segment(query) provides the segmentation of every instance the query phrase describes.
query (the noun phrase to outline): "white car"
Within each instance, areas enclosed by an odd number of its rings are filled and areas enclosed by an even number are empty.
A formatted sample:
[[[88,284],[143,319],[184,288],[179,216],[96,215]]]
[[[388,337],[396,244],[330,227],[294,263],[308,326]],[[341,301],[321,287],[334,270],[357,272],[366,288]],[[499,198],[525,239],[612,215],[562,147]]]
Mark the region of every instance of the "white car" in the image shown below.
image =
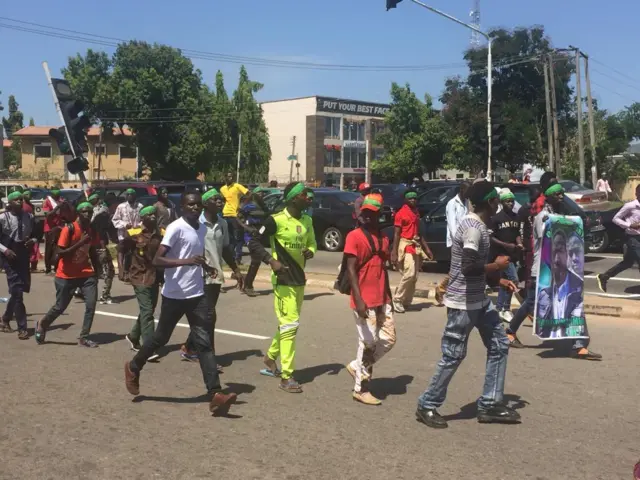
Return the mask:
[[[607,194],[604,192],[597,192],[571,180],[562,180],[559,182],[565,190],[565,195],[572,199],[577,204],[582,208],[592,209],[593,206],[600,211],[599,207],[603,207],[608,203]]]

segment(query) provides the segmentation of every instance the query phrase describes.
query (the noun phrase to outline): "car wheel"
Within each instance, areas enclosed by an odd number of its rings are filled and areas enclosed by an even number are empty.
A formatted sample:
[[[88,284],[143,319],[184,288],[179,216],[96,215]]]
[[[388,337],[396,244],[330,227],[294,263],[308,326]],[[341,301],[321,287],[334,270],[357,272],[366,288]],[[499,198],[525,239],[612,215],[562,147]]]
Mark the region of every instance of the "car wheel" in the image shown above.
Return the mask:
[[[344,236],[340,230],[335,227],[328,227],[324,232],[322,237],[322,241],[324,249],[328,251],[333,252],[340,251],[343,247],[344,240]]]
[[[605,231],[600,238],[596,240],[592,240],[589,246],[589,253],[601,253],[606,250],[609,245],[609,241],[607,232]]]

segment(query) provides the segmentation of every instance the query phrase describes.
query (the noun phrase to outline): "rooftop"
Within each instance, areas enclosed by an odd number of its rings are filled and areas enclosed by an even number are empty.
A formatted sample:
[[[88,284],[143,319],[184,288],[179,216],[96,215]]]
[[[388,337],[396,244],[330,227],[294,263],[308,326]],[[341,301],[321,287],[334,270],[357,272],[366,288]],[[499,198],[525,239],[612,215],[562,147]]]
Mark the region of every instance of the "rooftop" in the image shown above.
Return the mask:
[[[49,129],[55,129],[60,128],[57,126],[28,126],[21,129],[14,133],[14,135],[19,136],[30,136],[49,137]],[[101,127],[92,127],[88,129],[88,130],[86,135],[90,137],[97,137],[100,135]],[[132,134],[131,130],[125,127],[123,130],[125,136],[131,136]],[[120,129],[113,128],[113,135],[116,136],[121,135]]]

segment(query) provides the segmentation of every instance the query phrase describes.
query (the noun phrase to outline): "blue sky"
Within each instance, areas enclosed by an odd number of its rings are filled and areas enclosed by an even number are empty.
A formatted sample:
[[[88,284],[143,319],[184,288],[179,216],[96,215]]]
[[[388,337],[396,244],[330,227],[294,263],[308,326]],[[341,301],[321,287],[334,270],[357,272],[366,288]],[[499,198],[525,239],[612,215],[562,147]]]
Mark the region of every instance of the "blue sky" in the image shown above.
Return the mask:
[[[225,54],[309,62],[356,65],[451,65],[445,69],[405,72],[316,71],[265,66],[247,66],[250,78],[266,84],[258,99],[268,100],[318,94],[386,103],[391,81],[408,82],[419,95],[428,92],[436,99],[440,94],[446,77],[467,72],[461,60],[470,38],[467,30],[405,0],[395,10],[385,11],[385,0],[187,0],[180,2],[161,0],[111,0],[107,2],[74,3],[74,7],[61,8],[61,2],[32,0],[25,2],[4,2],[0,16],[125,39],[154,41],[184,48]],[[544,25],[555,47],[578,46],[593,57],[592,70],[593,94],[603,107],[616,111],[640,98],[640,64],[637,60],[637,48],[640,38],[637,27],[640,16],[640,3],[636,0],[611,0],[605,3],[598,0],[482,0],[482,28]],[[55,77],[71,56],[88,48],[113,50],[72,40],[50,38],[0,27],[1,58],[0,89],[6,107],[8,94],[15,94],[26,119],[33,115],[37,124],[58,124],[40,62],[47,59]],[[215,61],[193,60],[207,82],[212,85],[217,70],[221,69],[225,75],[227,89],[230,94],[236,84],[239,65]],[[432,5],[466,21],[471,7],[471,0],[432,0]]]

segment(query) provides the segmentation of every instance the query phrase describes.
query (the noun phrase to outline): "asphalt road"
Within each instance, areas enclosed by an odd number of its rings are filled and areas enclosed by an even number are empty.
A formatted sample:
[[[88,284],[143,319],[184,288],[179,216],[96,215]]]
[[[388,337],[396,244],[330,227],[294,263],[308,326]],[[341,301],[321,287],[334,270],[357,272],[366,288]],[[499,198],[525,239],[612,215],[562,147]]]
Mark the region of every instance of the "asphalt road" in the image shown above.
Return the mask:
[[[602,254],[594,255],[588,254],[585,260],[585,293],[605,296],[599,290],[596,279],[596,274],[604,272],[622,260],[622,254]],[[610,281],[608,287],[608,296],[624,298],[640,299],[640,273],[637,266],[624,272]],[[341,253],[333,253],[319,250],[314,258],[308,263],[307,270],[311,272],[329,274],[336,274],[341,261]],[[434,263],[425,263],[421,279],[437,283],[446,274],[448,267]]]
[[[472,335],[467,358],[452,383],[442,413],[450,419],[449,430],[435,431],[415,421],[416,398],[425,388],[439,358],[445,311],[425,302],[415,311],[397,316],[398,344],[376,367],[372,391],[385,401],[381,407],[367,407],[351,400],[352,380],[343,367],[355,355],[356,335],[346,296],[308,289],[298,338],[297,377],[304,385],[305,393],[296,396],[278,391],[276,380],[258,375],[262,356],[276,327],[268,285],[257,285],[266,295],[250,299],[233,290],[220,296],[217,346],[225,384],[240,396],[228,419],[209,416],[198,364],[182,362],[176,350],[187,335],[187,328],[177,327],[163,358],[142,370],[141,397],[130,397],[123,384],[122,364],[132,356],[123,338],[138,310],[130,287],[116,282],[114,294],[119,304],[99,307],[93,327],[93,338],[102,344],[98,349],[83,349],[74,344],[82,320],[83,304],[76,300],[47,336],[47,344],[38,347],[33,339],[21,343],[14,334],[1,334],[0,401],[4,410],[0,423],[1,479],[175,479],[222,478],[270,480],[387,478],[392,479],[522,479],[605,480],[631,478],[633,465],[640,459],[637,366],[640,361],[640,324],[600,317],[589,320],[593,349],[605,355],[602,363],[576,361],[539,344],[525,325],[520,337],[530,348],[511,352],[505,398],[520,411],[524,422],[518,426],[480,425],[475,421],[475,401],[482,388],[485,356],[478,334]],[[27,301],[31,327],[55,299],[51,278],[38,275]]]

